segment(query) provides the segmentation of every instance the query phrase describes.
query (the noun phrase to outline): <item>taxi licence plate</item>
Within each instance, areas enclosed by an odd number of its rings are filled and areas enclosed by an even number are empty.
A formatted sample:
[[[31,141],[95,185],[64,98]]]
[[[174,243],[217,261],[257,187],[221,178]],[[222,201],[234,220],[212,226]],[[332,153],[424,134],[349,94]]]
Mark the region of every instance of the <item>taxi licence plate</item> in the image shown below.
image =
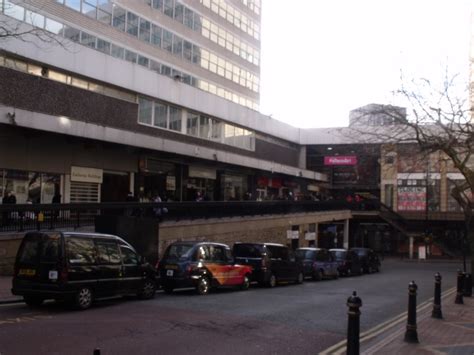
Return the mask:
[[[18,275],[21,276],[34,276],[36,274],[36,270],[34,269],[21,269],[18,271]]]

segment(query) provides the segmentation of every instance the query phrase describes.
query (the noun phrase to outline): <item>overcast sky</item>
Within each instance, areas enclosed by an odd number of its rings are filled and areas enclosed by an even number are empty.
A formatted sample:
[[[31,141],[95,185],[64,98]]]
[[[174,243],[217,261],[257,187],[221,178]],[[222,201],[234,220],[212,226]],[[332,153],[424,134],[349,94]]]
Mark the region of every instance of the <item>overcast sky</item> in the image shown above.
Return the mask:
[[[470,20],[471,0],[263,0],[261,39],[262,43],[261,76],[261,112],[298,127],[330,127],[347,126],[349,110],[371,103],[394,103],[391,92],[400,86],[400,71],[407,78],[440,77],[447,65],[451,73],[458,73],[467,78],[469,68]]]

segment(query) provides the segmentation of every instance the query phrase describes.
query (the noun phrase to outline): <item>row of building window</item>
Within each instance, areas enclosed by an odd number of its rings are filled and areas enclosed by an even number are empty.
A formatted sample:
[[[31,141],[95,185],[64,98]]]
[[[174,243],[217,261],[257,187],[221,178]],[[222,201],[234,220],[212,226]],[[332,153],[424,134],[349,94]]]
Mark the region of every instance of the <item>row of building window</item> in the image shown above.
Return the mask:
[[[158,128],[170,130],[199,138],[233,146],[251,151],[255,151],[255,132],[230,124],[224,122],[204,115],[176,107],[157,100],[151,100],[143,97],[139,97],[139,110],[138,123]]]
[[[225,19],[244,32],[255,38],[256,40],[260,40],[260,29],[259,25],[241,12],[229,4],[224,0],[200,0],[200,3],[221,17]]]
[[[241,0],[243,4],[252,10],[255,14],[260,15],[261,9],[261,0]]]
[[[258,104],[253,100],[240,95],[201,79],[197,78],[135,52],[116,45],[110,42],[59,22],[14,4],[6,0],[3,12],[4,14],[17,20],[25,22],[34,26],[97,50],[101,52],[123,60],[138,64],[151,70],[159,74],[178,79],[182,82],[246,107],[256,110],[258,110]],[[102,90],[98,85],[98,93]],[[49,78],[56,80],[54,77]],[[110,94],[103,92],[107,95]]]
[[[136,103],[136,95],[131,93],[108,86],[102,85],[92,81],[86,80],[54,70],[45,68],[35,64],[30,63],[14,58],[7,57],[0,54],[0,65],[5,67],[38,76],[41,76],[56,81],[108,96],[131,102]]]
[[[158,10],[163,13],[191,29],[199,33],[206,38],[253,64],[258,66],[260,55],[259,51],[243,41],[239,38],[215,23],[193,11],[193,10],[177,1],[171,0],[145,0],[152,8]]]
[[[259,80],[258,76],[208,51],[157,25],[135,14],[109,2],[106,4],[102,4],[102,14],[109,11],[112,12],[112,22],[108,24],[139,39],[144,42],[165,50],[177,57],[188,61],[216,74],[234,82],[239,85],[258,93],[259,91]],[[88,4],[92,0],[55,0],[58,2],[80,12],[84,9],[82,5],[87,4],[87,10],[96,16],[98,10],[92,11],[89,10],[92,5]]]

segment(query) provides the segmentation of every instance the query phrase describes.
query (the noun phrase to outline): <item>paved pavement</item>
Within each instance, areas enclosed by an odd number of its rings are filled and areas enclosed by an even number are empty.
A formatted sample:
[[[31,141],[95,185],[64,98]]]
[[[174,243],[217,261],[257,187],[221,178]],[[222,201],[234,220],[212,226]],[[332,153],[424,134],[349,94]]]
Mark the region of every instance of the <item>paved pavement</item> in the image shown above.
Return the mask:
[[[0,304],[21,301],[22,297],[15,296],[11,293],[11,289],[12,277],[2,276],[0,276]]]
[[[463,305],[454,304],[455,294],[453,293],[445,298],[442,309],[443,313],[443,319],[436,319],[431,317],[432,307],[428,307],[422,313],[418,312],[417,330],[419,342],[418,344],[412,344],[404,342],[404,336],[406,328],[406,322],[404,322],[391,331],[387,331],[383,337],[378,342],[374,343],[367,342],[361,344],[361,352],[365,354],[439,354],[474,355],[474,298],[465,296]]]

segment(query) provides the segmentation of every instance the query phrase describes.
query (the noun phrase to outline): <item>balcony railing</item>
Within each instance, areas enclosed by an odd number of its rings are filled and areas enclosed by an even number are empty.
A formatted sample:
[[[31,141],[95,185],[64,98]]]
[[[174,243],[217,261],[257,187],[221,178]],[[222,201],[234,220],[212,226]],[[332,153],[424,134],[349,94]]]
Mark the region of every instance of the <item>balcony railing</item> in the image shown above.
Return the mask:
[[[377,210],[379,206],[378,202],[365,200],[360,203],[349,203],[345,201],[329,200],[331,201],[267,201],[185,202],[135,203],[95,203],[73,204],[32,204],[0,205],[0,232],[18,232],[30,230],[59,229],[75,229],[88,226],[93,226],[97,216],[113,215],[118,216],[130,216],[142,218],[155,218],[160,221],[172,221],[262,215],[272,215],[343,210]]]

